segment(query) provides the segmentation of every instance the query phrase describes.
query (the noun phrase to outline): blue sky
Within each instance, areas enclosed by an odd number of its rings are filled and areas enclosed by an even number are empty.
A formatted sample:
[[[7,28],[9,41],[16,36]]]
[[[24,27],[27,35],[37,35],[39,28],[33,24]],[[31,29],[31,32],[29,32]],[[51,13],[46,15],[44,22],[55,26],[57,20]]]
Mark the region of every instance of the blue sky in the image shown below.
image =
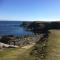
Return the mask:
[[[36,20],[45,21],[49,21],[60,20],[60,0],[0,0],[0,20],[25,20],[23,21],[27,20],[25,21],[30,20],[31,21],[32,20]]]

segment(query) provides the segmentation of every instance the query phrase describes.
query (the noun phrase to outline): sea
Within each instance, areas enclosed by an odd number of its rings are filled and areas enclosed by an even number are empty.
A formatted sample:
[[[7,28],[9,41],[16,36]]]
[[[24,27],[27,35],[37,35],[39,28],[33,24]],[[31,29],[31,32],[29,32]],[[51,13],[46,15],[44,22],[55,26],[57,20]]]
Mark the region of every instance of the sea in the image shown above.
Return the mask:
[[[0,21],[0,36],[9,35],[19,36],[24,35],[32,34],[32,32],[26,31],[23,27],[19,26],[23,23],[20,21]]]

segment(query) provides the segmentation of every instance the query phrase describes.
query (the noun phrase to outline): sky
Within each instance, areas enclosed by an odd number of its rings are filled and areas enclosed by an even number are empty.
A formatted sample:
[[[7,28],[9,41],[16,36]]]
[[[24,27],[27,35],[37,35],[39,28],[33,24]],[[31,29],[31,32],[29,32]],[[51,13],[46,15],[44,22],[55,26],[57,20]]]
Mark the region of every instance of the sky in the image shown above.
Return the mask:
[[[19,21],[23,20],[21,21],[30,21],[28,20],[33,21],[60,21],[60,0],[0,0],[0,20],[8,20],[13,21],[11,20],[16,21],[18,20]]]

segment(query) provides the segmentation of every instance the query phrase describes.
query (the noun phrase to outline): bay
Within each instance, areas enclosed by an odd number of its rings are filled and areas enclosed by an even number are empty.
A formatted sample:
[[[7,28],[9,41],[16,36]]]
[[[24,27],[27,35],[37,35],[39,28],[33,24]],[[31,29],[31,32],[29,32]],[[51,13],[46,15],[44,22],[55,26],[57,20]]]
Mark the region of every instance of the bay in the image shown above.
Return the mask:
[[[22,27],[20,27],[20,24],[23,22],[19,21],[0,21],[0,36],[5,35],[13,35],[18,36],[23,35],[32,34],[32,32],[24,31],[26,30]]]

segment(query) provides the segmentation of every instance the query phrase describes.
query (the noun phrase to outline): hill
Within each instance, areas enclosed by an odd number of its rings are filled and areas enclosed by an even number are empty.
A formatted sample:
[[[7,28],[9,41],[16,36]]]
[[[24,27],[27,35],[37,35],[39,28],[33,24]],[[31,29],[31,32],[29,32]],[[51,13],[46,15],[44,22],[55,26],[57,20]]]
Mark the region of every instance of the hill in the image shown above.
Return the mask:
[[[48,55],[46,60],[60,60],[60,30],[50,30],[51,33],[49,34],[48,43]]]

